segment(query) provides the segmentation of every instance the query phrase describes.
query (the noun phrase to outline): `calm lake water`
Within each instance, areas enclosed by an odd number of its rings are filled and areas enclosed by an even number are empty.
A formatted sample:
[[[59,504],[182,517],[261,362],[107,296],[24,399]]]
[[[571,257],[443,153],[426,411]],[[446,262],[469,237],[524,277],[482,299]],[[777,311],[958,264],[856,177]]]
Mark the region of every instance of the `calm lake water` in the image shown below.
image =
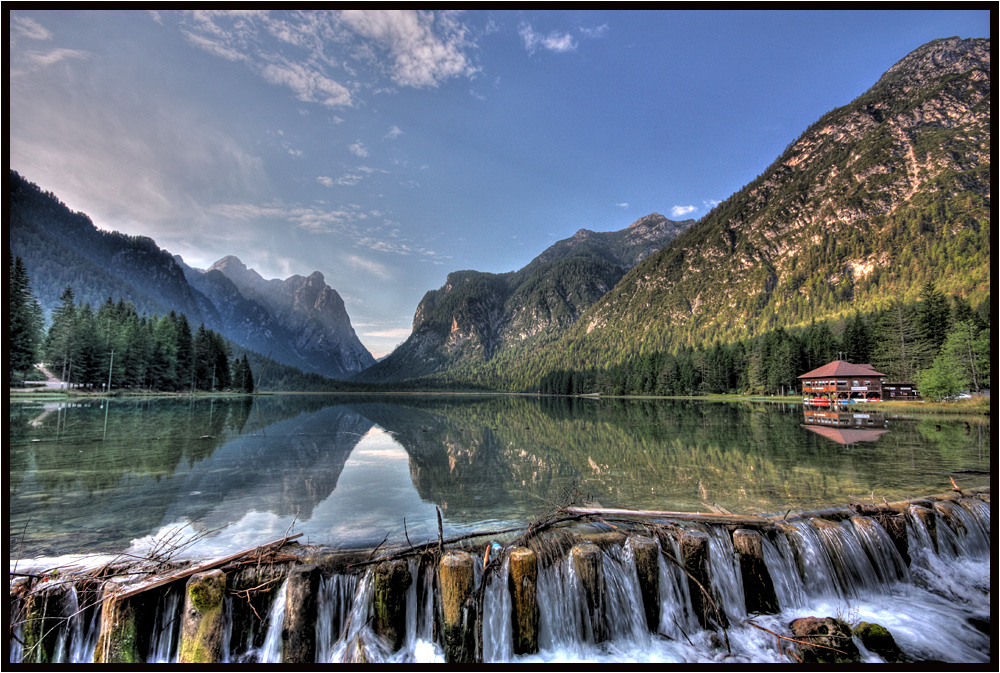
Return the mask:
[[[280,395],[241,399],[163,399],[10,404],[9,420],[9,555],[12,560],[94,553],[142,552],[165,535],[204,535],[186,553],[198,556],[220,555],[300,532],[304,543],[352,546],[437,539],[437,507],[442,511],[445,535],[524,524],[570,498],[594,500],[605,506],[706,512],[711,503],[739,513],[771,513],[845,505],[853,498],[881,502],[950,490],[949,474],[962,486],[989,485],[991,424],[985,419],[895,418],[858,408],[839,414],[806,414],[802,405],[661,400],[609,400],[487,396],[374,396]]]

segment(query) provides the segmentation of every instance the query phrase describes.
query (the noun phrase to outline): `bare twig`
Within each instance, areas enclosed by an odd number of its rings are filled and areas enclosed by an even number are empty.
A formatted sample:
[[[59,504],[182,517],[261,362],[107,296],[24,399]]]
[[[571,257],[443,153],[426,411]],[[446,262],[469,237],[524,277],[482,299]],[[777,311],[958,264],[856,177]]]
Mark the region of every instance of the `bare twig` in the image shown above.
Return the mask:
[[[809,642],[808,641],[798,640],[781,635],[764,627],[763,627],[751,620],[745,620],[746,623],[758,629],[766,632],[774,636],[780,640],[778,641],[786,641],[817,648],[826,649],[836,652],[843,655],[848,654],[841,650],[831,647]],[[830,637],[829,635],[821,637]]]

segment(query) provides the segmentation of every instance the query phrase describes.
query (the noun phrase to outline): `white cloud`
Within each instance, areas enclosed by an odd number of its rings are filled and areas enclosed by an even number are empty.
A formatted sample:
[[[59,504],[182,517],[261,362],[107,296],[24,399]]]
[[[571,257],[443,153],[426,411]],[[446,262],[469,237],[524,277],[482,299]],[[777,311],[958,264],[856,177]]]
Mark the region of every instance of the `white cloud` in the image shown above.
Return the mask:
[[[383,137],[383,139],[394,140],[400,136],[403,135],[403,131],[397,126],[393,125]]]
[[[50,31],[36,21],[30,18],[17,16],[11,19],[18,34],[26,38],[36,40],[50,40],[53,36]]]
[[[477,70],[467,53],[474,45],[468,37],[468,30],[455,13],[405,10],[369,10],[280,12],[256,11],[198,11],[185,12],[181,19],[181,31],[192,45],[227,60],[243,62],[269,83],[289,88],[299,100],[335,107],[350,107],[356,104],[355,96],[362,90],[380,91],[379,78],[387,77],[398,86],[432,87],[449,78],[474,75]],[[358,64],[372,65],[373,72],[362,74],[355,69]]]
[[[576,50],[577,44],[571,34],[553,31],[545,35],[539,33],[529,24],[525,22],[519,25],[519,33],[526,49],[531,55],[539,48],[558,53],[563,53]]]
[[[328,187],[332,187],[335,183],[333,179],[328,176],[317,176],[317,182],[323,185]]]
[[[671,208],[671,217],[677,218],[686,216],[696,211],[698,207],[694,206],[682,206],[676,205]]]
[[[419,88],[437,86],[441,81],[461,75],[470,76],[477,71],[464,52],[471,45],[466,37],[467,29],[451,12],[438,13],[410,10],[345,10],[340,13],[340,21],[360,36],[371,40],[367,52],[372,58],[377,53],[387,53],[391,61],[386,67],[392,79],[399,85]]]
[[[292,90],[299,100],[306,102],[315,102],[331,107],[339,107],[350,106],[352,102],[351,94],[345,87],[314,69],[300,63],[292,62],[267,64],[261,71],[261,76],[269,83],[284,86]]]
[[[366,158],[369,154],[368,150],[366,149],[361,141],[355,143],[348,146],[349,151],[356,156],[360,158]]]
[[[707,210],[711,210],[722,202],[719,200],[714,200],[711,199],[703,201],[703,203]]]
[[[629,205],[630,204],[626,202],[623,202],[615,204],[616,206],[622,209],[628,209]]]

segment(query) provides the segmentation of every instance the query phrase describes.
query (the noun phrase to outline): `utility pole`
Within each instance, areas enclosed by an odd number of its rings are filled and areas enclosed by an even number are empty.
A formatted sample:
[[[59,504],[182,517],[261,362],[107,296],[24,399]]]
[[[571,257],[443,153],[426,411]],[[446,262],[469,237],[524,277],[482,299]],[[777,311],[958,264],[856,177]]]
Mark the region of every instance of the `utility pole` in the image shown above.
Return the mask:
[[[110,353],[109,373],[107,391],[109,395],[111,391],[112,379],[113,364],[114,352],[113,349]]]

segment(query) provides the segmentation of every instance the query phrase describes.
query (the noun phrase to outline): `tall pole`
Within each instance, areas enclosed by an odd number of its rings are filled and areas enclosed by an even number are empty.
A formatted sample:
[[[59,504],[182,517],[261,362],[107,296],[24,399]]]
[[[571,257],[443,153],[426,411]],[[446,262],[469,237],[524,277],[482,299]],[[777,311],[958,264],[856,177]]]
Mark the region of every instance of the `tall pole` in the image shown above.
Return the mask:
[[[109,374],[108,380],[108,384],[107,389],[109,395],[111,391],[112,379],[113,364],[114,352],[113,349],[110,353]]]

